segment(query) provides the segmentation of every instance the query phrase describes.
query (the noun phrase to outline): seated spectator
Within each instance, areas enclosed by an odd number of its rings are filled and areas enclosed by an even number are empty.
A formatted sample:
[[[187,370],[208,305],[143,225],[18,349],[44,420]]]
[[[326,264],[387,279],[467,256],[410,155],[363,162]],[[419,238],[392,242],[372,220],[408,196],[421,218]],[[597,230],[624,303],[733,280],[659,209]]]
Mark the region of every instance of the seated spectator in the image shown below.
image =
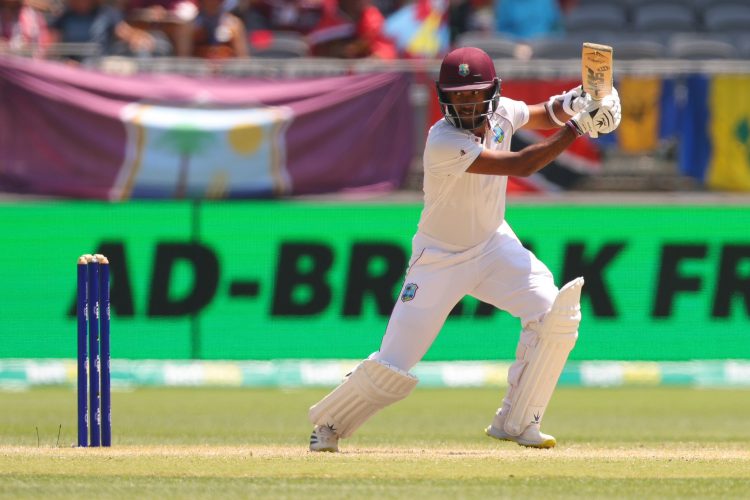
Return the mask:
[[[174,47],[174,51],[177,56],[190,56],[190,34],[193,22],[198,13],[198,6],[191,0],[129,0],[126,10],[125,17],[129,25],[147,32],[156,39],[161,38],[161,34],[165,35]]]
[[[275,31],[291,31],[302,34],[307,34],[315,28],[322,18],[324,7],[324,0],[250,0],[250,7],[247,14],[254,13],[262,23],[258,26],[252,26],[246,22],[247,29],[259,29]]]
[[[20,0],[0,0],[0,53],[7,52],[22,54],[29,54],[35,57],[43,57],[45,48],[50,42],[47,24],[43,16],[37,11]]]
[[[512,38],[526,40],[560,34],[562,30],[561,8],[558,0],[495,0],[495,19],[497,31]]]
[[[115,33],[116,27],[121,21],[121,14],[112,7],[101,5],[99,0],[68,0],[63,11],[50,25],[50,33],[53,43],[94,43],[98,45],[100,54],[106,54],[111,52],[116,38]]]
[[[113,7],[106,5],[102,5],[101,0],[67,0],[67,4],[59,17],[51,23],[51,36],[54,42],[71,43],[94,43],[99,46],[101,54],[162,54],[165,50],[158,50],[156,39],[146,32],[132,27],[123,21],[121,13]],[[78,61],[78,57],[72,56],[69,58]]]
[[[384,18],[377,8],[370,4],[368,0],[326,0],[323,13],[323,17],[318,25],[308,36],[313,55],[322,57],[345,58],[358,58],[371,57],[383,59],[396,59],[397,51],[393,42],[383,34]]]
[[[235,57],[246,57],[248,53],[245,28],[242,21],[236,16],[224,10],[224,0],[200,0],[199,11],[192,25],[188,43],[191,48],[190,52],[193,56],[212,59],[221,59]]]

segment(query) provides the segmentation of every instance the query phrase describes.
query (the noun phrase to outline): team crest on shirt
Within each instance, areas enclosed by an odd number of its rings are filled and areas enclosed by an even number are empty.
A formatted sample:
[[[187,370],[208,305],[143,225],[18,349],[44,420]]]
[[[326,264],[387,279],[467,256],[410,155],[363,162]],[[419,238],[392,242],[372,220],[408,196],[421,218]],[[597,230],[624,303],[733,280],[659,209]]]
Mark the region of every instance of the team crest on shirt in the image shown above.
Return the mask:
[[[418,285],[414,283],[408,283],[404,288],[401,297],[402,302],[407,302],[413,300],[415,296],[418,289]]]
[[[505,137],[505,133],[503,129],[498,125],[494,127],[493,127],[492,131],[494,138],[494,142],[498,143],[502,143]]]
[[[460,76],[465,77],[470,73],[469,65],[465,63],[461,63],[458,68],[458,72]]]

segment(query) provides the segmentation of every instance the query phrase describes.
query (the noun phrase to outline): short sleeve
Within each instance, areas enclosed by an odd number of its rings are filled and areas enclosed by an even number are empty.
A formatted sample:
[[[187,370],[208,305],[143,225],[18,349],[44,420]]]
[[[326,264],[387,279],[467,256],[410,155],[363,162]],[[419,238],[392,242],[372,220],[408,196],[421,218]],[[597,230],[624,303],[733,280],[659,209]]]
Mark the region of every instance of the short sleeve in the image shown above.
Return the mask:
[[[519,129],[527,123],[529,119],[529,110],[528,105],[524,102],[502,97],[500,103],[507,113],[507,117],[511,122],[514,131]]]
[[[474,140],[470,134],[459,130],[449,125],[437,125],[431,129],[427,139],[423,158],[425,171],[440,176],[457,175],[466,171],[480,154],[483,148],[480,142]]]

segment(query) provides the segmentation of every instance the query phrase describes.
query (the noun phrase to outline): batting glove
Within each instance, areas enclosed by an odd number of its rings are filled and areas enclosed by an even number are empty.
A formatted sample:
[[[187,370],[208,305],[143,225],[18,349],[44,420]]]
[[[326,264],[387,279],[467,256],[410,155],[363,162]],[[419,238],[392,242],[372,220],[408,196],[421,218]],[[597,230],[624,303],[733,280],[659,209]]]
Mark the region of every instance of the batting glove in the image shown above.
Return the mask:
[[[600,133],[611,133],[618,127],[621,121],[621,104],[617,90],[613,87],[611,94],[602,99],[600,107],[600,110],[611,109],[611,119],[606,118],[607,114],[603,115],[600,123],[598,123],[597,132]]]
[[[591,100],[591,97],[583,91],[582,85],[580,85],[562,94],[561,93],[562,101],[562,108],[567,114],[572,116],[583,110]]]
[[[584,109],[591,100],[590,96],[584,92],[581,85],[561,94],[552,96],[548,99],[546,107],[551,120],[559,126],[565,125],[555,116],[553,104],[556,102],[560,103],[563,110],[568,115],[572,116]]]
[[[577,131],[579,136],[588,133],[590,137],[597,138],[599,133],[609,133],[615,130],[619,126],[621,119],[621,113],[619,97],[613,88],[613,94],[607,96],[600,101],[592,101],[581,111],[572,117],[570,121]]]

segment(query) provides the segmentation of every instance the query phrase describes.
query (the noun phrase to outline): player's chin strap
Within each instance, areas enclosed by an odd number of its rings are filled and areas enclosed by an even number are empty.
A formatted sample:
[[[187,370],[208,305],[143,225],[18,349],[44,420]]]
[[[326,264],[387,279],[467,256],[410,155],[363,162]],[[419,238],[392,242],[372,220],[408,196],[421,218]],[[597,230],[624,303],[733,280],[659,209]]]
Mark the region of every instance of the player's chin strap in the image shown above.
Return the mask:
[[[509,371],[509,391],[504,403],[510,406],[503,425],[505,432],[515,436],[519,435],[530,425],[540,423],[568,356],[575,344],[578,336],[578,326],[581,320],[580,297],[584,279],[579,277],[562,287],[549,310],[538,324],[524,332],[516,354],[516,361]]]
[[[327,425],[341,438],[347,438],[368,419],[381,409],[408,396],[419,381],[416,377],[383,361],[370,359],[365,359],[344,380],[340,385],[309,410],[309,420],[315,425]]]

